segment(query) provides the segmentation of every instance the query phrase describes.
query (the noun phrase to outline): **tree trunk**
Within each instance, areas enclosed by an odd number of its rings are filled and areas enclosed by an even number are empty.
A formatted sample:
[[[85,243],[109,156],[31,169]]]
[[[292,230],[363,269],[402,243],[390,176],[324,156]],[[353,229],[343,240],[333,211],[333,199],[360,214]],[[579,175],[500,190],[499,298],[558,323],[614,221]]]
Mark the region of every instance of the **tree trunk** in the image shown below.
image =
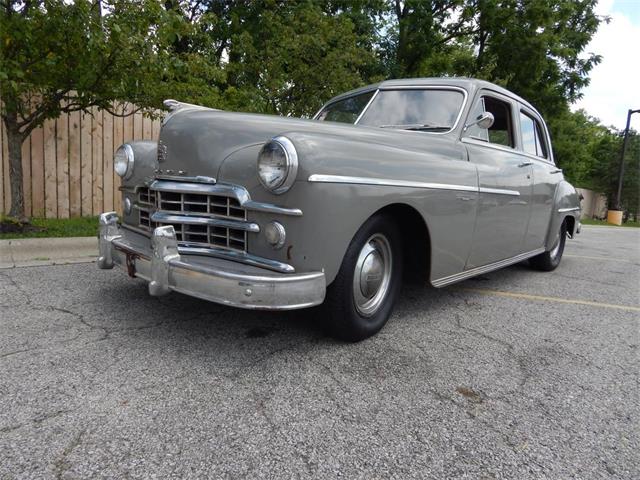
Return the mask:
[[[9,168],[11,199],[11,207],[9,212],[9,216],[20,218],[24,217],[23,175],[22,162],[22,150],[23,136],[20,132],[17,125],[17,119],[10,116],[3,118],[7,132],[9,163]]]

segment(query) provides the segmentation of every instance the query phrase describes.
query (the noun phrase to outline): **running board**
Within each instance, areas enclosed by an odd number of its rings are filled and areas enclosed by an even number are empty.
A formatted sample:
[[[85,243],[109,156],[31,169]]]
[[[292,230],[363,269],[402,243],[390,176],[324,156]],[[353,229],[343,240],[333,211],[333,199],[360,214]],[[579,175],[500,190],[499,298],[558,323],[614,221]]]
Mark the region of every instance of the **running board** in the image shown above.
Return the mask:
[[[541,248],[506,259],[496,262],[468,270],[449,276],[438,279],[431,282],[433,286],[438,288],[470,278],[475,276],[502,268],[525,260],[545,252],[545,248],[541,246]]]

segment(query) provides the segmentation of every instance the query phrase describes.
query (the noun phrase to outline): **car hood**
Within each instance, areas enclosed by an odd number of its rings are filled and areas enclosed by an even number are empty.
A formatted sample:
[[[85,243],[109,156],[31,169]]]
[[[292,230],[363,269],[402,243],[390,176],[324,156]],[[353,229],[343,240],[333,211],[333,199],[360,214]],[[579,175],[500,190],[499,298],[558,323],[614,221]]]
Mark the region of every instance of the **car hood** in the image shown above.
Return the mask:
[[[275,136],[282,135],[304,139],[306,146],[322,150],[323,144],[337,140],[366,144],[373,148],[379,145],[406,150],[424,151],[446,143],[451,145],[451,138],[441,135],[426,134],[422,132],[412,132],[285,117],[220,111],[205,109],[190,109],[173,114],[161,129],[160,138],[162,153],[159,157],[161,171],[183,172],[188,176],[203,175],[212,176],[219,179],[220,170],[227,159],[233,163],[246,156],[233,154],[248,147],[257,154],[260,146]],[[247,168],[254,170],[256,156],[253,155]],[[232,170],[237,170],[240,166],[236,164]],[[320,152],[316,151],[314,157]]]

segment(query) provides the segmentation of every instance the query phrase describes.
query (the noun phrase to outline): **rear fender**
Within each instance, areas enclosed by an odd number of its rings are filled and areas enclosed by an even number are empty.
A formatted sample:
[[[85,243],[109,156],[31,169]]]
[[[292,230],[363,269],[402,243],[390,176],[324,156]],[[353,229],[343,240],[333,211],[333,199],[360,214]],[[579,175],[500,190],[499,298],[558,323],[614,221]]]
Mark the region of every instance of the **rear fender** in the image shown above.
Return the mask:
[[[580,224],[581,209],[579,195],[575,188],[568,182],[563,180],[558,185],[556,189],[550,223],[545,242],[545,247],[547,251],[551,249],[558,231],[562,223],[567,217],[571,217],[572,221],[568,222],[568,233],[571,238],[576,234]]]

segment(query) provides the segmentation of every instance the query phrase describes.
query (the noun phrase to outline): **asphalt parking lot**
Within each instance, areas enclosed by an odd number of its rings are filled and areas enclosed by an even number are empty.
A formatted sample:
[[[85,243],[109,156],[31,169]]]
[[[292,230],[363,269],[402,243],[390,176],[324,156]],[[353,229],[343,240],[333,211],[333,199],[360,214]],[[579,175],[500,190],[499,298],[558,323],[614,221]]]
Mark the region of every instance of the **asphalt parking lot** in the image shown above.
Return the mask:
[[[324,337],[307,312],[257,313],[226,308],[173,293],[160,299],[148,297],[145,284],[116,271],[100,271],[90,264],[0,270],[0,478],[363,478],[615,478],[640,479],[640,229],[586,227],[576,241],[568,241],[563,262],[554,273],[533,272],[521,264],[440,290],[418,285],[406,287],[393,318],[378,336],[357,344],[343,344]]]

